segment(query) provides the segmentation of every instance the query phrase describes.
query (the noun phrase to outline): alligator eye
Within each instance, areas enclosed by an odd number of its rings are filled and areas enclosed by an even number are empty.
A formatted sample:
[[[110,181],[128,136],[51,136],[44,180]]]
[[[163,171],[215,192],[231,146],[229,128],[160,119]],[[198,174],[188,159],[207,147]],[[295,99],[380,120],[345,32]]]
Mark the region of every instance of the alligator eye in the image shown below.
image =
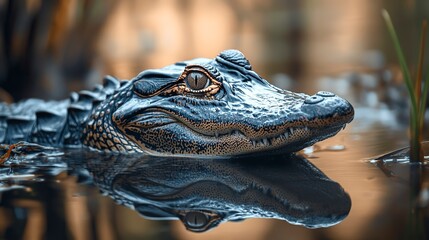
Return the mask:
[[[196,72],[190,72],[186,78],[186,82],[189,88],[190,88],[193,90],[200,90],[205,88],[209,86],[210,81],[207,76],[202,73]]]
[[[198,229],[202,228],[208,224],[209,223],[209,219],[208,218],[204,213],[198,212],[190,212],[186,214],[184,220],[185,225],[192,229]]]

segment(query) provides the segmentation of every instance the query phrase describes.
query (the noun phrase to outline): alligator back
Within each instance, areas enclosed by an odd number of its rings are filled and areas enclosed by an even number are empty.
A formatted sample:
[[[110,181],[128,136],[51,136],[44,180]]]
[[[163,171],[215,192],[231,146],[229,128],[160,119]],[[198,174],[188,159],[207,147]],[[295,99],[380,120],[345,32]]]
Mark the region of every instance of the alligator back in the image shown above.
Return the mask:
[[[70,147],[80,147],[82,144],[82,131],[85,126],[85,124],[93,109],[109,96],[113,94],[120,86],[120,82],[115,78],[110,76],[106,76],[103,81],[103,85],[98,85],[91,91],[84,90],[78,93],[74,92],[71,94],[69,99],[58,101],[46,101],[38,99],[29,99],[13,104],[0,103],[0,143],[12,144],[21,141],[25,141],[42,144],[43,145],[59,147],[65,146]]]

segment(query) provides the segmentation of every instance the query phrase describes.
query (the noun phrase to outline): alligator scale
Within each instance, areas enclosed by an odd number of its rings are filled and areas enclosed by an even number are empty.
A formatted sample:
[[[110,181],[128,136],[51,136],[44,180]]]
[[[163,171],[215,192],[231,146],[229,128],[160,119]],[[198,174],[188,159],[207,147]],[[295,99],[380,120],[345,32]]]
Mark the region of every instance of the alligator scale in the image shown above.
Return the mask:
[[[85,146],[103,151],[127,153],[146,153],[151,155],[218,156],[232,156],[263,152],[294,152],[334,135],[353,119],[354,111],[352,106],[345,100],[329,92],[322,91],[312,96],[280,89],[270,84],[253,71],[249,62],[242,53],[236,50],[227,50],[222,52],[214,59],[201,58],[181,62],[156,70],[146,70],[130,81],[121,81],[109,76],[104,79],[104,83],[91,91],[72,93],[70,99],[59,101],[46,101],[31,99],[10,105],[0,104],[0,142],[7,143],[26,141],[56,147],[80,147]]]

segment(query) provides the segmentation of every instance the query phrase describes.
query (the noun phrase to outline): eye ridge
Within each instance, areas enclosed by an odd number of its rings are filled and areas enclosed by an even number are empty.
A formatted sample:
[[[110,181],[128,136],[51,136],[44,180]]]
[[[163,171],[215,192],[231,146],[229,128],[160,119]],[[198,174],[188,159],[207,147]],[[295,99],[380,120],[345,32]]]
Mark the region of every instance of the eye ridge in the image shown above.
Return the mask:
[[[213,76],[208,70],[203,67],[199,65],[188,65],[173,85],[161,91],[161,96],[180,95],[187,95],[200,98],[213,99],[215,95],[219,92],[222,87],[222,83]]]

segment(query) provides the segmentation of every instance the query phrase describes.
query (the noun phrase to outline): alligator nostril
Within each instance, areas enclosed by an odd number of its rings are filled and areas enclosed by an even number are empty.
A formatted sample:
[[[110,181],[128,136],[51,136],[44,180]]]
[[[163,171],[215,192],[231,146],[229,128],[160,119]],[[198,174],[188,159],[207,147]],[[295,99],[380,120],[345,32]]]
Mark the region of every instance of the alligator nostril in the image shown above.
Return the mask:
[[[312,95],[314,96],[310,96],[305,99],[304,103],[307,104],[316,104],[322,101],[323,101],[324,98],[320,96],[316,95]]]
[[[336,95],[332,93],[327,91],[320,91],[315,94],[318,95],[322,97],[333,97]]]

